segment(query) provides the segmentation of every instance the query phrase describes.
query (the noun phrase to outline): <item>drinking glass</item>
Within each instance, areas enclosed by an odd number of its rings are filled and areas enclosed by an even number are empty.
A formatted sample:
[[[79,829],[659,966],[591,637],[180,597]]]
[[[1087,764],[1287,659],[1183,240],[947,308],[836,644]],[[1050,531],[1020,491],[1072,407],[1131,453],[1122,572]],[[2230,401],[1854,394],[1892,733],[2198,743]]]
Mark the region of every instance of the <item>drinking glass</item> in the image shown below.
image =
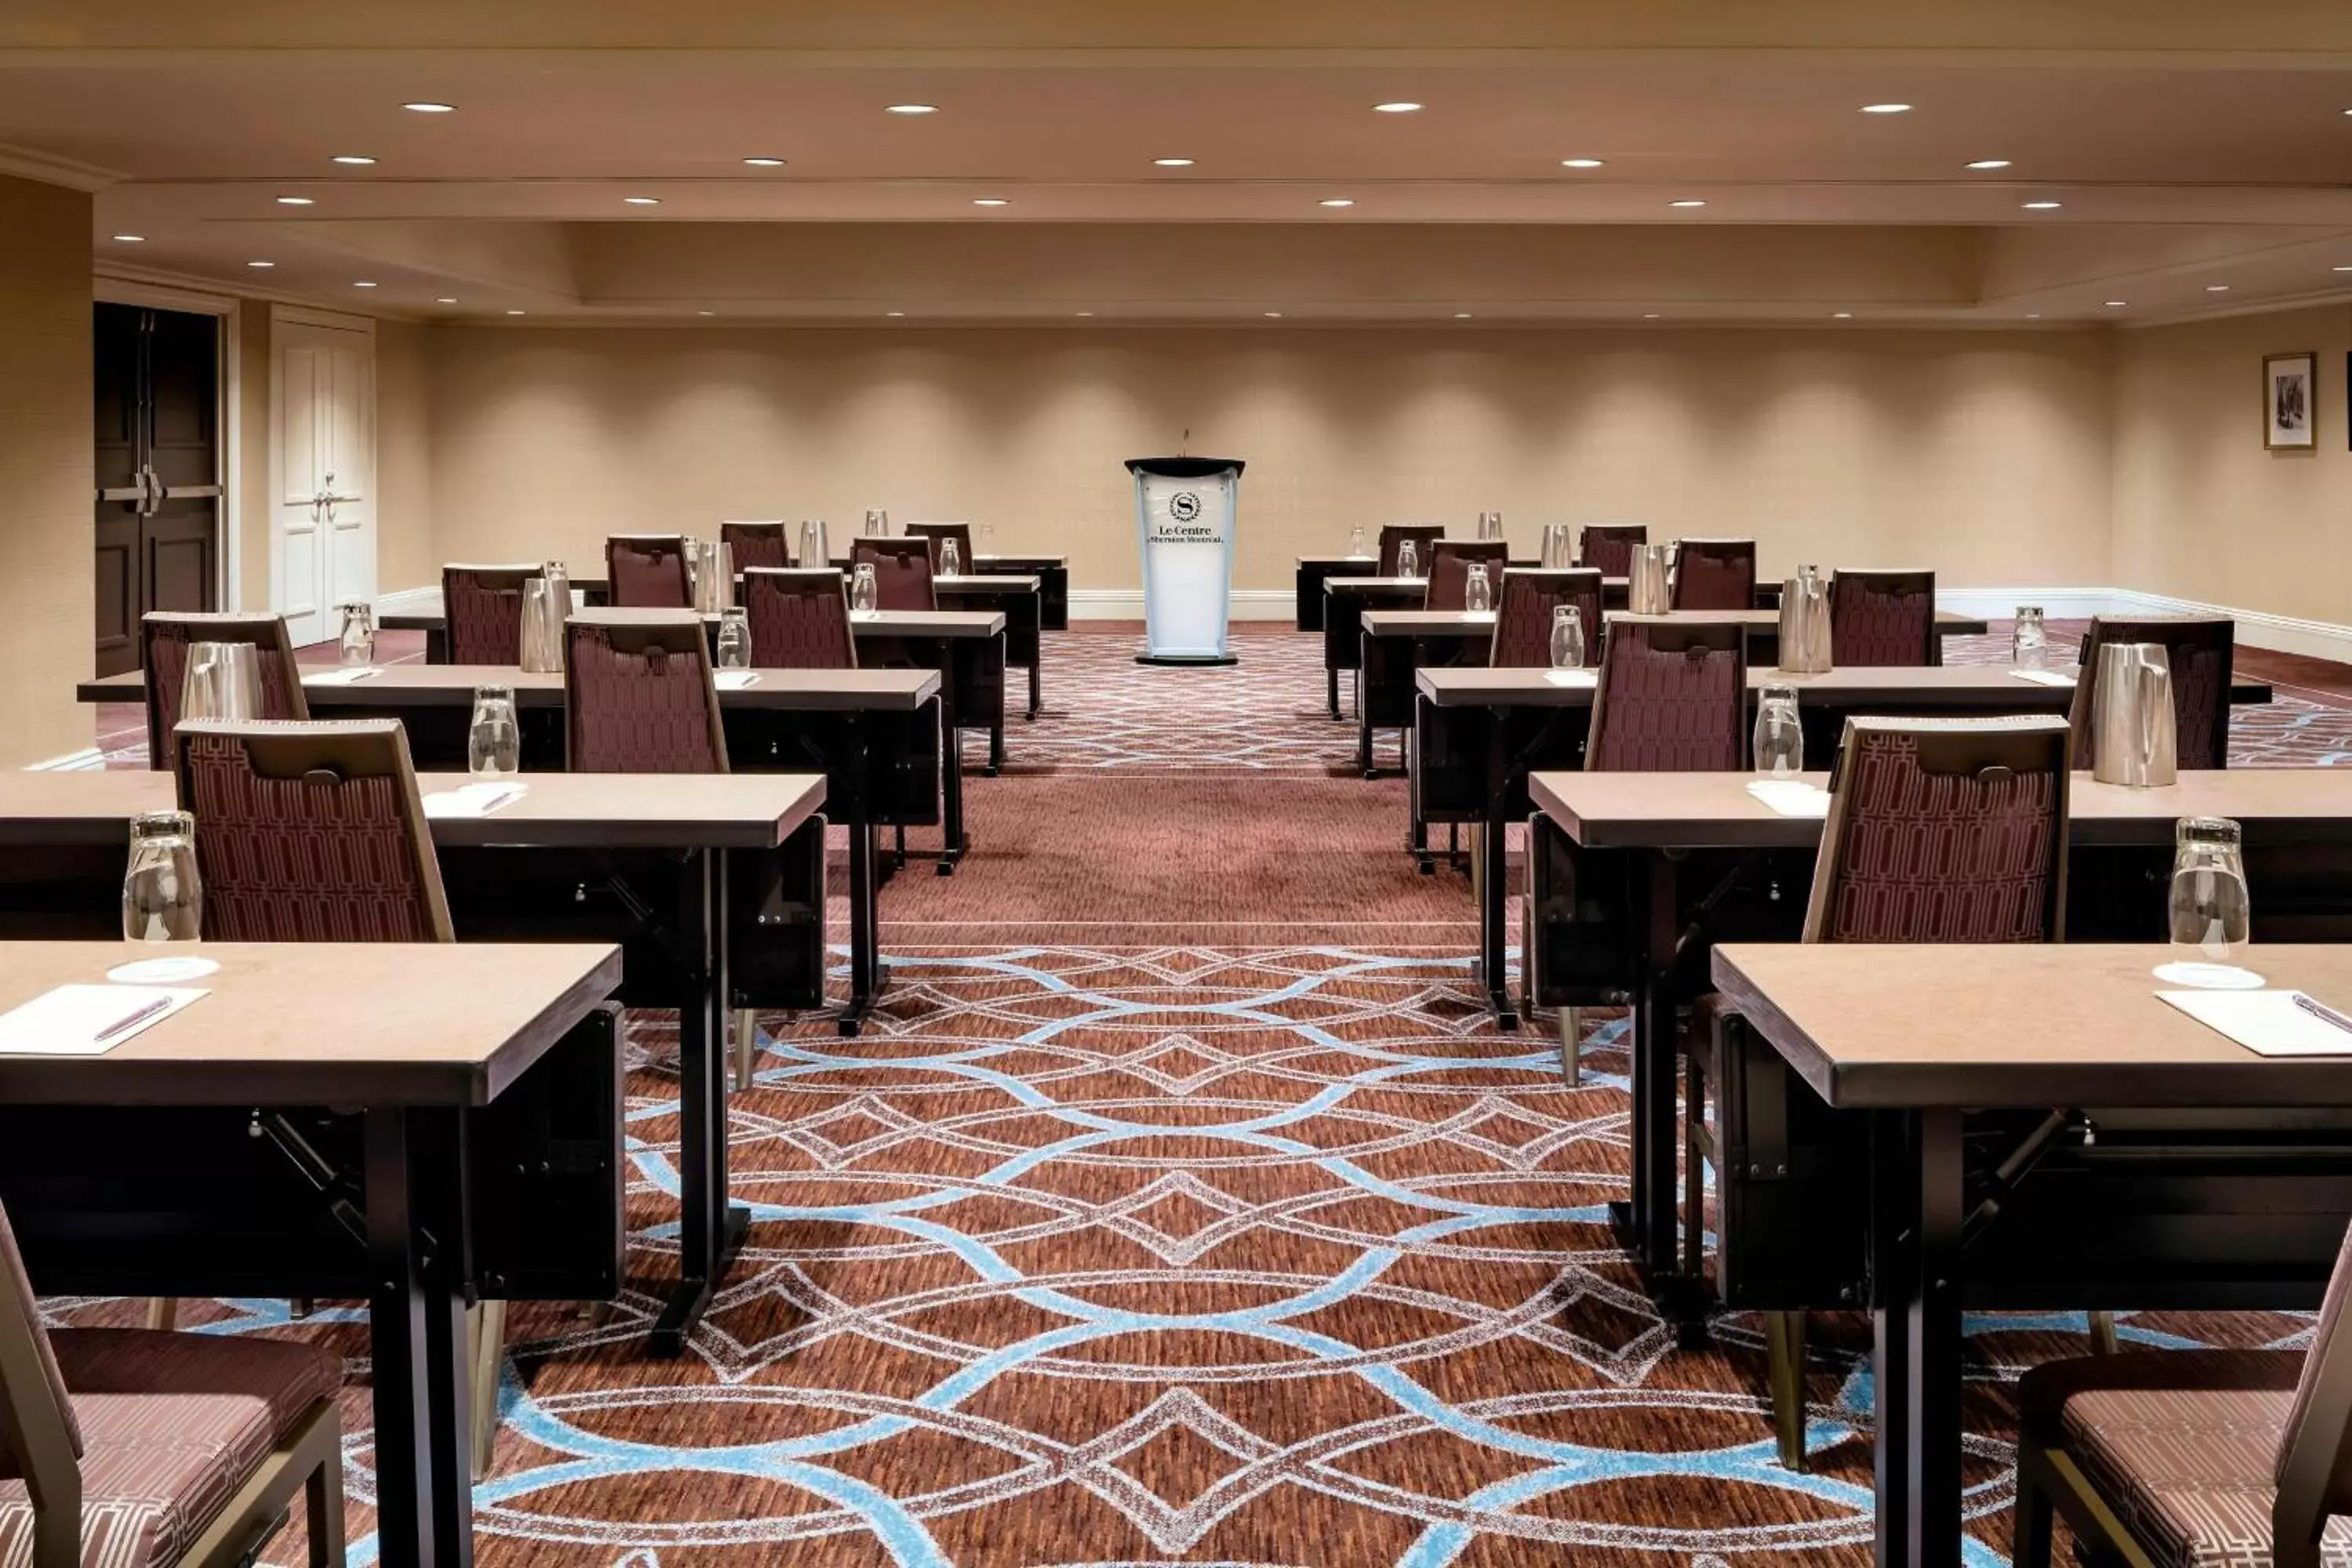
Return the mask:
[[[2169,908],[2170,942],[2181,958],[2232,964],[2242,957],[2250,939],[2250,903],[2242,853],[2242,830],[2238,821],[2218,817],[2180,818],[2176,826],[2176,859],[2170,887]]]
[[[1347,554],[1350,559],[1362,558],[1369,554],[1365,531],[1361,525],[1351,527],[1348,543]]]
[[[1753,738],[1754,767],[1759,775],[1770,778],[1788,778],[1801,773],[1803,767],[1801,726],[1796,689],[1790,686],[1768,686],[1762,689]]]
[[[746,611],[731,607],[722,611],[715,645],[717,668],[730,669],[749,668],[751,665],[751,652]]]
[[[889,525],[887,509],[867,509],[865,513],[865,531],[868,536],[881,537],[889,535]]]
[[[2012,662],[2017,668],[2038,669],[2046,667],[2048,648],[2043,610],[2041,606],[2021,605],[2016,608],[2012,639]]]
[[[1400,578],[1414,578],[1420,576],[1417,542],[1410,538],[1400,542],[1397,559],[1396,573]]]
[[[191,813],[172,810],[143,813],[131,819],[128,867],[122,890],[123,935],[130,942],[193,942],[200,940],[202,890],[194,841],[194,819]]]
[[[1482,614],[1492,610],[1492,594],[1486,565],[1482,563],[1474,563],[1469,567],[1465,591],[1465,610],[1471,614]]]
[[[993,524],[982,523],[978,526],[976,537],[976,556],[993,556],[996,552]]]
[[[255,644],[225,642],[194,642],[189,646],[183,687],[180,718],[247,721],[260,718],[262,710],[257,654]]]
[[[1477,538],[1483,541],[1499,540],[1504,537],[1503,516],[1499,511],[1482,511],[1479,515]]]
[[[1555,607],[1550,632],[1549,652],[1551,667],[1556,669],[1571,669],[1583,668],[1585,634],[1580,608],[1573,605],[1561,605]]]
[[[942,540],[940,549],[941,574],[947,576],[961,575],[962,566],[959,542],[950,536]]]
[[[341,622],[340,637],[340,663],[345,667],[368,667],[373,663],[377,626],[373,605],[365,602],[352,602],[341,605]]]
[[[851,587],[852,611],[862,615],[875,612],[878,603],[878,588],[872,562],[865,562],[856,563]]]
[[[512,687],[501,685],[484,685],[476,688],[468,739],[469,773],[477,779],[492,780],[511,776],[519,771],[520,734]]]

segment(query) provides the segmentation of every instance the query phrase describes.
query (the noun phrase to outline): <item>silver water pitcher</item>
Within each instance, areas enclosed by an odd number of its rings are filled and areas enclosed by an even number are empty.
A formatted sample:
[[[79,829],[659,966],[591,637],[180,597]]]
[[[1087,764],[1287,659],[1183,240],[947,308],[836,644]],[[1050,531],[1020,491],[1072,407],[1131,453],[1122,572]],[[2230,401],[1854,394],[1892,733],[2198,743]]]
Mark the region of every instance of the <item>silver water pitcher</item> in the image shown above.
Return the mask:
[[[729,607],[732,599],[733,578],[731,545],[722,542],[688,542],[697,545],[695,554],[699,565],[693,578],[694,605],[698,612],[708,615],[719,614]]]
[[[823,568],[831,565],[831,559],[826,525],[823,520],[804,520],[802,525],[798,565],[804,569]]]
[[[1667,613],[1671,607],[1669,574],[1672,559],[1672,546],[1663,543],[1645,543],[1633,546],[1629,567],[1628,608],[1633,614],[1656,615]]]
[[[544,576],[524,580],[521,590],[519,663],[523,671],[557,672],[563,668],[563,630],[569,609],[569,588],[561,578]]]
[[[2138,788],[2173,785],[2177,778],[2177,721],[2168,654],[2162,644],[2108,644],[2100,648],[2093,702],[2094,777],[2100,782]]]
[[[260,650],[252,643],[200,641],[189,645],[181,696],[180,718],[250,721],[263,718],[258,655]]]
[[[550,601],[559,609],[559,621],[569,616],[572,605],[572,593],[566,563],[559,560],[551,560],[543,564],[541,575],[549,585]]]
[[[1800,565],[1796,574],[1784,582],[1779,616],[1779,668],[1792,673],[1820,673],[1831,670],[1832,660],[1828,584],[1811,565]]]
[[[1574,541],[1570,524],[1564,523],[1545,524],[1540,561],[1542,568],[1553,570],[1571,568],[1574,564]]]

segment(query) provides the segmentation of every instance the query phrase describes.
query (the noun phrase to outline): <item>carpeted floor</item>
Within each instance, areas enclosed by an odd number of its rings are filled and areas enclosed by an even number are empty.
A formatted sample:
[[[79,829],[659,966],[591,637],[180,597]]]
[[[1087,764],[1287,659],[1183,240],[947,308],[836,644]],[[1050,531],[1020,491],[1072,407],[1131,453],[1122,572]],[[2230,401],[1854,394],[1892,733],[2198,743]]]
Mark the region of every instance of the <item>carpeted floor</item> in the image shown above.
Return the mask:
[[[1832,1316],[1817,1324],[1811,1369],[1813,1468],[1793,1476],[1773,1463],[1754,1325],[1724,1318],[1706,1351],[1676,1350],[1601,1223],[1626,1164],[1622,1019],[1597,1018],[1583,1087],[1567,1088],[1547,1034],[1496,1035],[1467,981],[1475,918],[1460,876],[1418,877],[1403,850],[1403,784],[1345,778],[1354,730],[1322,716],[1318,638],[1254,634],[1233,670],[1138,668],[1125,636],[1049,638],[1048,714],[1010,732],[1011,772],[969,784],[973,857],[954,878],[901,875],[882,895],[892,987],[875,1029],[842,1042],[824,1019],[769,1019],[758,1087],[734,1101],[735,1196],[756,1208],[751,1242],[684,1360],[649,1361],[643,1332],[675,1265],[675,1026],[646,1014],[632,1021],[630,1284],[607,1322],[549,1304],[517,1309],[494,1477],[477,1494],[485,1564],[1311,1565],[1315,1568],[1864,1563],[1871,1528],[1866,1322]],[[1972,1322],[1970,1562],[2000,1563],[2010,1486],[2007,1384],[2024,1364],[2084,1348],[2084,1322],[2063,1316]],[[316,1336],[353,1356],[347,1399],[355,1563],[372,1562],[364,1323],[345,1308],[292,1325],[278,1301],[190,1303],[205,1330]],[[2314,762],[2352,752],[2352,704],[2317,690],[2237,729],[2240,760]],[[2126,1316],[2122,1334],[2141,1344],[2294,1344],[2305,1324],[2294,1315]],[[128,1304],[62,1300],[59,1318],[125,1321]],[[301,1561],[292,1532],[267,1560]]]

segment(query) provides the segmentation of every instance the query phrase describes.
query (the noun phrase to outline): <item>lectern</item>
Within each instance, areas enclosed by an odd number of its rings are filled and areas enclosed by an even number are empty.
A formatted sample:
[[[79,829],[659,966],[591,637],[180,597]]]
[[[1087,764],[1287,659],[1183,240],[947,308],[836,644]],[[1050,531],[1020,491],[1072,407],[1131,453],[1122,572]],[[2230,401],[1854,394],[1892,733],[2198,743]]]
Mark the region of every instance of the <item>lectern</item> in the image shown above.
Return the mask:
[[[1242,460],[1218,458],[1162,457],[1129,459],[1127,465],[1135,479],[1145,600],[1146,647],[1138,662],[1159,664],[1225,665],[1238,662],[1226,647],[1232,552]]]

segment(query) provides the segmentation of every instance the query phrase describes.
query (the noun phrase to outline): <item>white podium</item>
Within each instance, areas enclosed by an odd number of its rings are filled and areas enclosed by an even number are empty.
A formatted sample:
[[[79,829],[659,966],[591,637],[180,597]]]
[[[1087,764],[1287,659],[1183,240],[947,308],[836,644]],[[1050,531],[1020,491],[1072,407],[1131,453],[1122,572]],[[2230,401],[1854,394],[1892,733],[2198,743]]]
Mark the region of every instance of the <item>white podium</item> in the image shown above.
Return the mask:
[[[1239,477],[1244,465],[1239,458],[1164,457],[1129,459],[1135,481],[1145,602],[1146,649],[1137,661],[1156,664],[1228,665],[1238,661],[1227,649],[1230,583]]]

